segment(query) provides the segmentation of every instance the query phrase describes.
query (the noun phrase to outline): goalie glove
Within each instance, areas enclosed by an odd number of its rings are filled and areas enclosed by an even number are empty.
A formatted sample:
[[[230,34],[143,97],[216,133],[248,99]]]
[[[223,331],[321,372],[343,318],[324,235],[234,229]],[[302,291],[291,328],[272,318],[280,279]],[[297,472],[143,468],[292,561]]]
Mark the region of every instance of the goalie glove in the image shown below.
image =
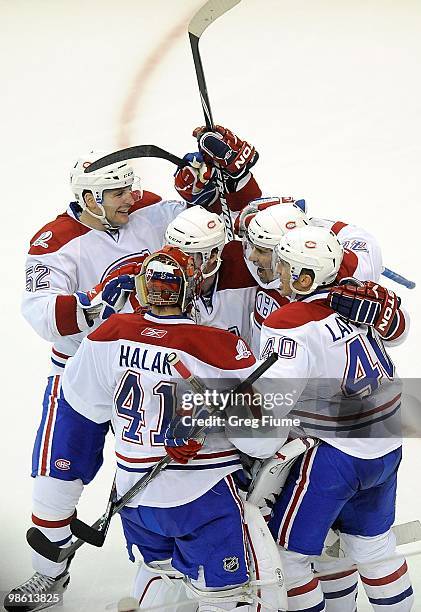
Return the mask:
[[[76,298],[77,306],[82,310],[89,325],[93,324],[94,319],[106,320],[113,314],[121,311],[125,305],[130,294],[134,291],[135,287],[134,277],[140,272],[140,265],[136,264],[127,264],[109,274],[103,281],[87,292],[77,292],[74,294]]]
[[[367,325],[374,328],[382,338],[388,339],[391,328],[396,326],[396,318],[401,302],[400,298],[392,291],[376,283],[369,281],[362,283],[353,279],[343,279],[342,283],[338,286],[332,287],[326,299],[329,306],[345,318],[353,322]]]
[[[174,185],[176,190],[182,198],[193,205],[200,205],[204,207],[208,207],[214,203],[218,196],[218,192],[214,177],[214,169],[208,166],[204,161],[202,155],[198,152],[186,154],[183,159],[188,161],[190,165],[178,169],[174,175]]]
[[[204,162],[212,166],[216,164],[228,174],[227,186],[228,192],[235,192],[239,181],[245,177],[258,160],[259,155],[256,151],[254,146],[241,139],[228,129],[216,124],[214,131],[210,131],[207,127],[199,127],[194,129],[193,134],[197,139],[200,153],[203,155]]]

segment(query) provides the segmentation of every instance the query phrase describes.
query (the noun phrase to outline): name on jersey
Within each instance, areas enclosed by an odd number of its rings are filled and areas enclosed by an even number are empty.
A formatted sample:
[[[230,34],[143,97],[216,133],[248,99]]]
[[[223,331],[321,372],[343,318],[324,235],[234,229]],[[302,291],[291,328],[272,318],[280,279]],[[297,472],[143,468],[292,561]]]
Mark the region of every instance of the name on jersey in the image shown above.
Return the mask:
[[[325,326],[329,331],[332,338],[333,342],[340,340],[354,332],[354,329],[349,322],[337,316],[335,319],[335,324],[325,324]]]
[[[143,349],[139,347],[135,347],[130,345],[121,345],[119,363],[120,367],[127,368],[135,368],[160,374],[164,374],[169,376],[173,376],[170,364],[168,361],[168,353],[163,353],[160,351],[153,351],[149,349]]]

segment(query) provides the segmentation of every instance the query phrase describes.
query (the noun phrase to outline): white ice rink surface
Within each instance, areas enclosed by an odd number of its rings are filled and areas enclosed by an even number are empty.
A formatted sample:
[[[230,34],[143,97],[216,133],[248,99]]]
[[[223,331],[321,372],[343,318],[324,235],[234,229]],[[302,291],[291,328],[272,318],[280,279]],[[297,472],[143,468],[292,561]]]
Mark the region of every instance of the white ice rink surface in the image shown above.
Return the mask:
[[[1,139],[0,190],[2,213],[1,302],[2,314],[2,411],[0,539],[0,590],[7,590],[33,574],[25,536],[30,517],[31,480],[28,476],[33,438],[41,411],[41,399],[49,366],[49,347],[26,324],[18,312],[28,240],[42,225],[64,210],[71,196],[68,186],[69,167],[78,154],[91,148],[114,149],[137,144],[155,143],[178,155],[195,149],[191,129],[203,122],[187,34],[187,21],[202,0],[126,0],[122,4],[109,0],[0,0]],[[416,0],[245,0],[205,32],[201,48],[214,119],[255,144],[261,156],[255,174],[265,192],[306,197],[312,214],[360,224],[377,236],[383,248],[385,264],[421,284],[420,264],[421,122],[421,4]],[[102,550],[85,546],[76,557],[63,611],[97,612],[129,593],[135,568],[127,560],[117,519]],[[397,523],[420,517],[421,440],[405,441],[405,457],[400,472]],[[421,291],[398,289],[412,316],[412,333],[406,344],[392,352],[402,377],[419,377]],[[112,452],[109,446],[105,465],[95,482],[87,488],[78,513],[82,518],[95,520],[104,509],[112,477]],[[171,185],[174,168],[165,162],[147,160],[136,164],[147,188],[166,196],[176,197]],[[409,559],[416,595],[415,610],[421,610],[421,556]],[[363,596],[358,611],[370,610]]]

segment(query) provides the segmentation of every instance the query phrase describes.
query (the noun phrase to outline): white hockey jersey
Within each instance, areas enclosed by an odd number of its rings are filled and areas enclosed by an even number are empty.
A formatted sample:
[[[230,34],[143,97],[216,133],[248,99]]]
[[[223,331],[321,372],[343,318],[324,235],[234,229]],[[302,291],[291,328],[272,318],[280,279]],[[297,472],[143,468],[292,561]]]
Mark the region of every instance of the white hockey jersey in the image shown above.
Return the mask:
[[[346,321],[326,305],[324,300],[326,293],[319,289],[317,293],[284,306],[268,317],[263,324],[261,336],[261,359],[273,351],[279,352],[279,360],[268,372],[266,377],[278,391],[292,393],[295,402],[290,415],[300,419],[299,434],[318,437],[347,454],[365,459],[379,457],[399,447],[401,443],[399,410],[400,406],[401,386],[392,361],[385,351],[381,339],[366,326],[358,326]]]
[[[74,410],[96,423],[104,423],[111,419],[115,435],[115,450],[117,465],[117,490],[120,497],[165,454],[163,444],[165,431],[178,405],[183,405],[181,395],[185,390],[185,382],[168,362],[168,355],[175,351],[189,370],[216,389],[224,388],[246,378],[254,368],[255,360],[243,341],[226,331],[195,325],[191,320],[181,316],[161,317],[150,314],[115,314],[84,339],[76,355],[70,359],[63,374],[62,387],[64,397]],[[130,502],[129,506],[145,505],[167,507],[185,504],[199,497],[225,476],[241,468],[238,451],[222,432],[207,435],[203,448],[195,458],[185,465],[172,463],[152,482]]]
[[[363,229],[354,225],[317,218],[310,218],[310,225],[324,227],[334,232],[338,237],[345,250],[344,258],[337,277],[338,281],[347,277],[354,277],[361,281],[378,281],[383,270],[381,251],[377,241],[374,237]],[[274,285],[280,283],[276,281],[263,288],[259,283],[256,294],[254,307],[250,325],[251,329],[250,345],[255,355],[259,354],[261,329],[264,320],[273,312],[289,302],[288,298],[283,297]],[[250,270],[253,265],[248,261]]]
[[[177,201],[162,201],[159,196],[144,191],[142,199],[131,208],[129,223],[114,233],[92,229],[78,221],[77,205],[71,205],[66,213],[60,215],[37,232],[31,241],[26,267],[26,288],[22,304],[23,316],[41,337],[54,343],[52,349],[52,375],[61,374],[69,356],[74,355],[83,337],[99,324],[89,327],[84,315],[76,306],[76,299],[73,294],[77,291],[88,291],[105,278],[111,271],[127,263],[142,262],[146,256],[162,247],[166,227],[185,207],[184,203]],[[131,310],[130,303],[125,308]]]
[[[357,226],[339,221],[334,221],[312,217],[309,222],[313,226],[324,227],[332,231],[338,238],[344,248],[347,252],[355,255],[356,259],[354,263],[355,267],[352,276],[361,281],[370,281],[378,282],[383,269],[382,256],[380,247],[375,237],[365,230]],[[348,266],[353,266],[350,260]],[[338,276],[339,280],[345,276]]]
[[[222,263],[218,271],[217,276],[210,295],[205,297],[199,297],[197,304],[201,324],[216,327],[227,330],[243,338],[249,343],[250,337],[250,314],[254,305],[257,283],[250,273],[244,261],[242,242],[235,240],[227,243],[224,247],[221,255]]]

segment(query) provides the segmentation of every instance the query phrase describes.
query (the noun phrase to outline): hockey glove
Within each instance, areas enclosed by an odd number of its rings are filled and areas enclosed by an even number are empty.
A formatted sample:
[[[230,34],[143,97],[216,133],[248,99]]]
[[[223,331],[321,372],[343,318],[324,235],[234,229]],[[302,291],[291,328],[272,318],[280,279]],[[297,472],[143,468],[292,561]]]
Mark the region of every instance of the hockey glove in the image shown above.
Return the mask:
[[[227,181],[227,187],[229,192],[235,192],[239,181],[246,176],[258,160],[259,155],[256,151],[254,146],[238,138],[233,132],[221,126],[217,125],[213,132],[205,127],[198,127],[193,131],[193,135],[197,138],[200,152],[206,164],[213,165],[217,164],[230,177]]]
[[[186,464],[191,458],[195,457],[202,447],[204,440],[204,436],[200,439],[196,440],[189,437],[192,429],[191,418],[186,419],[184,418],[191,415],[191,411],[180,411],[172,420],[166,430],[164,437],[164,444],[166,452],[172,459],[178,463]]]
[[[77,292],[74,294],[76,298],[78,307],[82,309],[89,324],[92,324],[93,320],[97,318],[105,320],[114,314],[122,310],[129,296],[135,290],[134,276],[140,272],[140,264],[127,264],[110,273],[103,281],[87,292]]]
[[[198,152],[186,154],[183,159],[189,161],[190,165],[178,169],[175,174],[174,184],[177,191],[182,198],[193,205],[199,205],[207,207],[214,203],[218,196],[218,192],[216,184],[214,180],[214,169],[204,163],[202,155]]]
[[[347,319],[356,323],[364,324],[374,328],[383,338],[387,338],[391,326],[394,320],[401,303],[400,298],[392,291],[371,281],[356,284],[354,279],[344,279],[345,283],[331,288],[328,295],[327,300],[328,305],[334,310]]]

